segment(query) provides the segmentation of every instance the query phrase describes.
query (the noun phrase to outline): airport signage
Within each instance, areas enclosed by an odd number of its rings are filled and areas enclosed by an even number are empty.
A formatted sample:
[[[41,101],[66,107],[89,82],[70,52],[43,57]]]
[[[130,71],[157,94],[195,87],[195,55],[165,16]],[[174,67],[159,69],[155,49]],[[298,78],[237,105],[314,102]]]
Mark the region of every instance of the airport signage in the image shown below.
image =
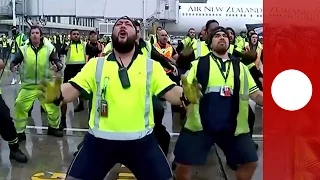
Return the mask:
[[[188,9],[188,12],[207,13],[258,13],[262,13],[262,8],[245,7],[241,7],[223,6],[211,6],[207,5],[201,6],[194,6],[190,5]]]

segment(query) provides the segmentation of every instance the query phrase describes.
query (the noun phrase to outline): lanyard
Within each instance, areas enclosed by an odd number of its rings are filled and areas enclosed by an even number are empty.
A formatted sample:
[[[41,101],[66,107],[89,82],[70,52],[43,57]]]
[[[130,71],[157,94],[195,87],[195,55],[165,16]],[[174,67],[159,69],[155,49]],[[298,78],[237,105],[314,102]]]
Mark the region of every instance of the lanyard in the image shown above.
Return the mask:
[[[220,72],[223,77],[225,81],[225,84],[229,75],[231,65],[230,63],[226,72],[226,76],[224,73],[222,68],[222,64],[220,65],[217,60],[213,57],[213,59],[219,68]]]

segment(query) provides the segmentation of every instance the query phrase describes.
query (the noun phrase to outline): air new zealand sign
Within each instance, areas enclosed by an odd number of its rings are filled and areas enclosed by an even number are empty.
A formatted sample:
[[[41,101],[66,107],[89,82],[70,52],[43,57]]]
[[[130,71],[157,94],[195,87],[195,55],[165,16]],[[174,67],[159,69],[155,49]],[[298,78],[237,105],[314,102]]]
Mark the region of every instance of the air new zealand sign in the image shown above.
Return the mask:
[[[214,13],[218,12],[223,13],[262,13],[262,8],[256,8],[238,7],[234,7],[228,6],[230,7],[220,6],[189,6],[188,11],[189,12],[199,12],[210,13],[214,12]]]

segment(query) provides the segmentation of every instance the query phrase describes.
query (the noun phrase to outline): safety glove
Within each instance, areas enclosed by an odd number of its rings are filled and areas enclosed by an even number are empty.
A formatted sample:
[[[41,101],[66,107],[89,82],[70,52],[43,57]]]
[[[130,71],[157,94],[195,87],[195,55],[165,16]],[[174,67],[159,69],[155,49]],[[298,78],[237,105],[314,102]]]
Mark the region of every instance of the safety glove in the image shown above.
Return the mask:
[[[194,51],[193,46],[194,42],[191,42],[189,43],[185,46],[181,52],[182,55],[184,56],[188,56]]]
[[[40,102],[45,103],[52,103],[61,96],[61,88],[62,80],[61,75],[57,73],[53,81],[50,82],[45,80],[41,81],[37,88],[38,91],[37,96]]]
[[[198,104],[201,97],[203,96],[201,90],[202,87],[201,86],[195,78],[191,84],[187,81],[187,77],[186,75],[182,75],[181,78],[182,87],[184,92],[184,95],[189,102],[193,104]]]

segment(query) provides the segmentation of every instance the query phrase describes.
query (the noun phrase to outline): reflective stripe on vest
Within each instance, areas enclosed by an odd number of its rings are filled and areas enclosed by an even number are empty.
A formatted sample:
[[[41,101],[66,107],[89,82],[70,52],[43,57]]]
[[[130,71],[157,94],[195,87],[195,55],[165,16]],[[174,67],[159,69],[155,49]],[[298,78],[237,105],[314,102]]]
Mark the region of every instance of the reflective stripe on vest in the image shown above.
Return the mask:
[[[41,61],[46,61],[46,65],[45,69],[42,69],[42,67],[38,68],[38,65],[36,61],[35,63],[34,71],[32,72],[28,72],[28,66],[31,66],[29,65],[28,64],[28,52],[27,54],[28,49],[28,45],[25,45],[21,48],[23,48],[23,58],[24,60],[22,64],[21,63],[20,74],[20,78],[22,83],[31,83],[38,84],[41,80],[45,79],[50,80],[52,79],[52,75],[50,69],[50,61],[49,63],[50,51],[51,49],[49,45],[45,45],[46,51],[46,57],[45,59],[41,59]],[[45,77],[38,77],[38,74],[40,74],[36,71],[45,71],[44,76]],[[28,78],[28,75],[31,74],[32,73],[36,76],[33,78]],[[36,56],[38,55],[33,54]],[[32,51],[34,52],[33,49]],[[38,58],[37,56],[36,58]]]
[[[7,40],[3,40],[2,44],[4,48],[7,47]]]
[[[247,73],[244,69],[244,90],[243,94],[239,94],[241,100],[245,101],[249,100],[249,86]],[[205,94],[206,94],[214,92],[219,93],[223,87],[221,86],[210,86],[206,88]],[[233,94],[233,90],[234,89],[230,88],[231,93]]]
[[[66,61],[66,64],[85,64],[86,62],[86,44],[82,42],[81,45],[82,43],[83,49],[83,55],[82,59],[76,59],[70,60],[70,54],[72,50],[71,48],[73,47],[72,45],[74,44],[70,44],[70,48],[67,53],[66,59],[65,63]]]
[[[248,69],[250,69],[255,66],[255,63],[250,63],[252,64],[247,65]]]
[[[151,58],[151,56],[152,46],[150,42],[146,41],[145,40],[146,46],[146,48],[148,52],[147,57],[150,58]]]
[[[195,52],[197,52],[195,56],[195,59],[198,59],[201,55],[201,41],[199,38],[197,41],[197,51]]]
[[[153,66],[153,60],[149,58],[147,58],[146,65],[146,73],[147,71],[146,80],[146,84],[145,105],[144,114],[145,128],[144,130],[137,132],[112,132],[108,131],[100,130],[99,126],[101,109],[100,109],[102,97],[101,96],[101,88],[100,84],[102,75],[103,67],[105,59],[103,57],[99,57],[97,61],[96,67],[96,71],[95,76],[97,89],[96,96],[96,102],[95,100],[97,110],[95,111],[94,118],[94,126],[93,128],[89,127],[89,133],[90,133],[96,137],[111,140],[133,140],[140,139],[146,136],[147,135],[151,134],[153,129],[149,126],[149,115],[150,111],[151,95],[151,82]]]

